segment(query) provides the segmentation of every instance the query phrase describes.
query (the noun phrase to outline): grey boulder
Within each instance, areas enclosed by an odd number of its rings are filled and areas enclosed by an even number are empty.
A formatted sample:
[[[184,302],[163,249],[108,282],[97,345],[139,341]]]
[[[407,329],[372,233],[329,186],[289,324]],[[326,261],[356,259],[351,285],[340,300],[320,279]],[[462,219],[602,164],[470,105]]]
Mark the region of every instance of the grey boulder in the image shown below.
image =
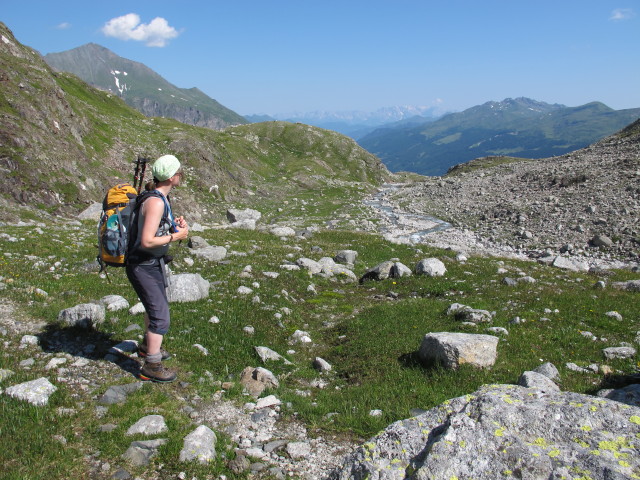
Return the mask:
[[[215,262],[223,260],[227,255],[227,250],[225,247],[217,246],[213,246],[209,245],[201,248],[194,249],[191,253],[197,257],[208,261]]]
[[[463,364],[469,364],[476,367],[485,368],[492,366],[495,362],[497,357],[497,346],[499,338],[491,335],[439,332],[425,335],[418,351],[418,357],[425,365],[433,365],[438,364],[448,369],[456,369]]]
[[[216,453],[215,449],[217,438],[214,432],[208,426],[201,425],[184,438],[184,445],[179,457],[180,461],[190,461],[195,460],[202,464],[206,464],[215,459]]]
[[[407,478],[437,480],[465,479],[488,480],[508,478],[547,479],[565,479],[589,478],[596,480],[633,478],[640,467],[640,408],[601,398],[569,392],[543,393],[538,390],[510,385],[489,385],[471,394],[453,399],[416,417],[396,422],[357,449],[330,477],[334,480],[361,479],[379,480]]]
[[[560,390],[558,386],[548,377],[540,373],[532,371],[525,371],[520,377],[518,381],[518,385],[529,388],[535,388],[540,390],[544,392],[556,392]]]
[[[254,225],[261,217],[261,212],[251,209],[228,209],[226,213],[227,218],[230,223],[247,222],[245,221],[253,222]]]
[[[358,252],[353,250],[341,250],[336,253],[334,258],[335,262],[341,263],[354,264],[356,263],[357,255],[358,257]]]
[[[139,467],[148,465],[153,457],[157,455],[159,447],[167,443],[168,439],[153,439],[155,440],[137,441],[132,442],[126,452],[121,456],[133,465]]]
[[[438,259],[434,258],[428,258],[420,261],[416,264],[415,271],[416,275],[425,275],[433,277],[439,276],[443,276],[446,272],[446,267],[443,262]]]
[[[199,274],[186,274],[171,275],[170,280],[170,285],[167,292],[169,302],[188,302],[200,300],[209,296],[210,283]]]
[[[100,323],[104,322],[106,314],[105,306],[92,303],[86,303],[84,304],[80,304],[70,308],[65,309],[59,312],[58,321],[68,326],[74,327],[89,328]]]
[[[21,400],[26,401],[31,404],[37,406],[44,406],[48,404],[49,397],[58,389],[46,378],[43,377],[38,379],[30,381],[7,388],[5,393],[11,397]]]

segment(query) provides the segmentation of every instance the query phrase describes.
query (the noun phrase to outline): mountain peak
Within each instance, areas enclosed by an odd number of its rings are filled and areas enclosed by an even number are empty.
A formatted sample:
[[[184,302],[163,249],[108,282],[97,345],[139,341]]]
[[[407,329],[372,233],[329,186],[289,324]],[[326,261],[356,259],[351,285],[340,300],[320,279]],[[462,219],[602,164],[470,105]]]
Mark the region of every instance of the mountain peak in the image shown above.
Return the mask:
[[[506,98],[501,101],[490,101],[480,106],[504,110],[509,110],[526,109],[537,112],[545,112],[562,108],[567,108],[563,105],[557,104],[549,104],[545,102],[539,101],[526,97],[519,97],[515,98]]]
[[[44,60],[55,69],[72,73],[91,85],[118,95],[128,104],[148,116],[157,116],[173,118],[184,123],[216,129],[221,129],[228,126],[247,123],[243,117],[225,107],[196,88],[184,89],[174,86],[154,71],[141,63],[121,57],[103,46],[93,43],[89,43],[64,52],[46,54]]]

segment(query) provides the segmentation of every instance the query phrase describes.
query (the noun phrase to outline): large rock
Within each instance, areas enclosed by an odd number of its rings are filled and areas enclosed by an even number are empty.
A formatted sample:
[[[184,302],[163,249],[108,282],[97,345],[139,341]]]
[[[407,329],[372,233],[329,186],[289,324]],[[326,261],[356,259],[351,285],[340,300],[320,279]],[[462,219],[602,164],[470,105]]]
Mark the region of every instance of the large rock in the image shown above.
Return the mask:
[[[170,280],[170,284],[167,293],[169,302],[185,302],[196,301],[208,297],[209,293],[210,283],[199,274],[186,274],[171,275]]]
[[[617,389],[607,389],[598,391],[596,395],[637,407],[640,407],[640,384],[632,384],[625,387]]]
[[[237,229],[256,230],[256,221],[254,220],[246,219],[248,220],[237,221],[239,222],[234,222],[230,224],[230,227]]]
[[[270,233],[276,236],[281,237],[293,237],[297,234],[296,233],[294,229],[290,227],[285,226],[283,227],[275,227],[270,230]]]
[[[556,366],[549,362],[546,362],[541,365],[533,370],[534,372],[539,373],[545,376],[554,382],[560,378],[559,372]]]
[[[118,311],[124,309],[128,309],[130,306],[128,301],[123,297],[119,295],[108,295],[100,298],[100,304],[104,305],[108,311]]]
[[[318,262],[323,270],[320,272],[328,277],[337,277],[344,280],[349,281],[357,281],[358,278],[352,270],[345,265],[337,264],[333,259],[328,257],[324,257]]]
[[[279,388],[279,382],[272,372],[262,367],[246,367],[242,372],[240,378],[240,382],[248,392],[250,394],[257,398],[267,388]]]
[[[621,346],[623,347],[611,347],[603,349],[603,354],[605,358],[609,360],[612,359],[626,359],[635,357],[636,353],[636,349],[632,347],[627,347]]]
[[[398,278],[412,276],[412,270],[401,262],[395,262],[391,271],[390,277],[394,278]]]
[[[215,433],[208,427],[204,425],[200,425],[195,430],[185,437],[183,448],[180,453],[180,461],[189,461],[196,460],[202,464],[206,464],[214,460],[216,456],[216,452],[215,448],[217,440]]]
[[[425,275],[433,277],[438,276],[443,276],[446,272],[446,268],[443,262],[438,259],[434,258],[430,258],[421,260],[417,263],[415,269],[415,273],[419,275]]]
[[[610,238],[605,235],[596,235],[589,241],[590,245],[594,246],[595,247],[603,247],[608,248],[612,247],[614,243],[611,238]]]
[[[199,248],[192,250],[192,254],[199,258],[204,259],[208,261],[215,262],[223,260],[227,254],[227,248],[220,246],[206,246],[208,247]]]
[[[148,465],[153,457],[157,455],[159,448],[169,441],[166,439],[153,439],[155,440],[136,441],[132,442],[126,452],[121,456],[130,462],[134,466],[139,467]]]
[[[279,354],[271,349],[267,347],[261,346],[254,347],[256,352],[263,362],[265,363],[268,361],[280,361],[287,365],[293,365],[290,361],[283,357]]]
[[[587,263],[561,256],[557,256],[553,261],[551,265],[555,267],[572,271],[580,272],[581,271],[585,272],[589,270],[589,266]]]
[[[612,286],[617,289],[635,292],[640,292],[640,280],[630,280],[628,281],[620,282],[616,282],[612,283]]]
[[[196,250],[198,249],[205,248],[210,246],[206,239],[200,236],[194,235],[190,236],[187,244],[189,248]]]
[[[97,222],[102,212],[103,208],[102,203],[97,202],[92,204],[79,214],[77,218],[80,220],[93,220]]]
[[[104,322],[106,314],[105,306],[92,303],[87,303],[85,304],[80,304],[70,308],[65,309],[59,312],[58,321],[68,326],[74,327],[89,328],[100,323]]]
[[[442,480],[461,479],[490,480],[513,478],[530,479],[566,479],[619,480],[635,477],[640,467],[640,408],[601,398],[569,392],[543,393],[539,390],[510,385],[492,385],[483,387],[475,393],[453,399],[416,417],[394,423],[352,453],[330,477],[334,480],[361,479],[379,480],[404,479]]]
[[[228,209],[226,213],[227,218],[231,224],[242,222],[253,222],[254,226],[256,222],[260,220],[261,216],[261,212],[251,209]]]
[[[361,284],[368,280],[375,280],[377,281],[386,279],[391,277],[391,274],[394,267],[394,261],[385,261],[366,271],[360,279],[359,281]]]
[[[335,262],[342,263],[355,264],[358,256],[358,252],[353,250],[341,250],[336,253],[334,258]]]
[[[440,332],[425,335],[418,352],[419,360],[428,365],[439,364],[448,369],[456,369],[463,364],[468,364],[478,367],[484,368],[492,366],[495,362],[497,354],[498,337],[490,335],[458,333]]]
[[[155,435],[161,433],[166,432],[168,429],[163,416],[159,415],[148,415],[141,418],[127,430],[126,435]]]
[[[543,374],[538,372],[532,371],[526,371],[519,377],[518,384],[521,386],[531,388],[536,388],[542,391],[547,392],[555,392],[560,390],[558,386],[549,378]]]
[[[57,389],[47,378],[43,377],[38,379],[12,386],[6,389],[5,393],[14,398],[25,401],[36,406],[43,406],[48,404],[49,398]]]
[[[316,275],[322,272],[322,266],[320,263],[306,257],[302,257],[296,261],[296,265],[307,270],[310,275]]]
[[[454,302],[447,311],[447,315],[452,316],[459,321],[464,321],[476,323],[490,323],[493,319],[491,312],[479,309],[474,309],[468,306]]]

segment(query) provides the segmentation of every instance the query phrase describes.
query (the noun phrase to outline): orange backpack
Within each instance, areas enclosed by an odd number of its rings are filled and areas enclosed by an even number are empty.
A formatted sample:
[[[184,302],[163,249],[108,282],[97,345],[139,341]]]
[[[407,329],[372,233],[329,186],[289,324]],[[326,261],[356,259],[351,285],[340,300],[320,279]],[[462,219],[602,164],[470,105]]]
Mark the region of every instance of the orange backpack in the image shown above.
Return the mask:
[[[98,261],[101,266],[101,272],[107,266],[125,266],[128,246],[128,236],[130,228],[130,222],[138,191],[129,183],[121,183],[109,189],[103,201],[103,210],[98,225]]]

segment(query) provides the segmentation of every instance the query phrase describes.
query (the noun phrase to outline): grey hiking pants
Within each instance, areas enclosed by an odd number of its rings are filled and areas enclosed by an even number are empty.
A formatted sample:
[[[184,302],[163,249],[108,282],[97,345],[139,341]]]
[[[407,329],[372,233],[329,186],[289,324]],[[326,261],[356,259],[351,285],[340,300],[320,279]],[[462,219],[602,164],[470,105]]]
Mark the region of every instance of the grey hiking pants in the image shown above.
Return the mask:
[[[164,335],[168,332],[170,324],[170,317],[168,300],[166,290],[166,279],[164,269],[164,263],[162,259],[155,258],[140,263],[132,264],[127,264],[126,269],[127,276],[144,307],[149,318],[149,331],[156,334]]]

